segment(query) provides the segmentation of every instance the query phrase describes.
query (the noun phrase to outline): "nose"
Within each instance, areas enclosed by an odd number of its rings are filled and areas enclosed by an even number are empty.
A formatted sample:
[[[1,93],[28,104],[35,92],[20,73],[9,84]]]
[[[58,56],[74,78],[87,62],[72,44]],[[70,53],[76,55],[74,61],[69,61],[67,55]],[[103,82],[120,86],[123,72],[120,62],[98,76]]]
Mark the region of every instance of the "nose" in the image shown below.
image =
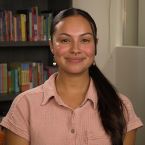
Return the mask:
[[[78,41],[73,41],[72,44],[71,52],[77,54],[81,52],[80,50],[80,46]]]

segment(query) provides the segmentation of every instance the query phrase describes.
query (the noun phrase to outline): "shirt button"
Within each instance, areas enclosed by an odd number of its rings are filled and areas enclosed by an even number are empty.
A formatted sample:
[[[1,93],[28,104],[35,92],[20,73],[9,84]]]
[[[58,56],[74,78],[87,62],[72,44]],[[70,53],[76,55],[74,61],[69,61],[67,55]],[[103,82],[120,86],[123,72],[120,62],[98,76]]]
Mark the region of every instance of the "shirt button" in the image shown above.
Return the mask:
[[[71,129],[71,133],[75,133],[75,129]]]

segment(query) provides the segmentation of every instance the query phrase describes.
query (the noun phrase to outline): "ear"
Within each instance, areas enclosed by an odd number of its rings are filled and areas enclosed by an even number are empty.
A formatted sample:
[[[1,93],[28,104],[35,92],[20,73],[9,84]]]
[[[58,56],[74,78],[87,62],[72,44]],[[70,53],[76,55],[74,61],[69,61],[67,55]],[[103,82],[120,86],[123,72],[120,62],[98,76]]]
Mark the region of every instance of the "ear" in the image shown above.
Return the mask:
[[[95,49],[95,55],[97,55],[97,48],[98,42],[98,38],[96,38],[95,43],[96,47],[95,45],[96,48]]]
[[[52,53],[53,54],[54,53],[53,50],[53,44],[51,39],[49,39],[49,46]]]
[[[96,38],[96,46],[98,43],[98,38]]]

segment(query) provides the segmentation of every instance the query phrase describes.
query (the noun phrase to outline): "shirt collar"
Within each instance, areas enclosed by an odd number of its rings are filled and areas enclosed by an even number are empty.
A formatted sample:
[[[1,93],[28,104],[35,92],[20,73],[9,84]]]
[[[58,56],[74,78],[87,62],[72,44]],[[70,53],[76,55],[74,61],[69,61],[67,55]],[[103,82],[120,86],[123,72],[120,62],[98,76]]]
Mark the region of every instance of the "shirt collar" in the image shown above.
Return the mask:
[[[93,81],[92,78],[91,78],[89,87],[87,92],[86,97],[83,103],[82,104],[82,105],[85,104],[86,101],[90,100],[93,104],[94,109],[96,109],[97,105],[97,100],[98,96],[97,98],[97,92]]]
[[[41,105],[45,105],[53,96],[55,99],[59,97],[55,97],[58,96],[56,89],[55,83],[55,79],[57,75],[57,73],[54,73],[54,74],[50,76],[48,80],[44,82],[46,83],[43,84],[43,99]],[[86,97],[83,103],[82,102],[82,106],[87,100],[90,100],[93,104],[94,109],[96,109],[97,103],[97,92],[92,79],[90,79],[90,84],[87,92]],[[62,105],[64,103],[60,100],[58,101],[61,102]]]
[[[54,74],[50,76],[48,80],[44,82],[43,87],[43,99],[41,105],[45,105],[50,99],[51,98],[57,95],[57,93],[55,85],[55,79],[57,75],[57,73],[54,73]]]

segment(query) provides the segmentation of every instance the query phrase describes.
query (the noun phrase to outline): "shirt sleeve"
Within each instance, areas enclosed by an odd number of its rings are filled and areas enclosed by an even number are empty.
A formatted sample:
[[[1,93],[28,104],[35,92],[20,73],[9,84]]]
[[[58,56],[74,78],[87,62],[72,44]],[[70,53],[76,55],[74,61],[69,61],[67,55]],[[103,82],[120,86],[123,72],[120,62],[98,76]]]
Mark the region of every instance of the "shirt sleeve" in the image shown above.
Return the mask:
[[[16,97],[11,106],[9,111],[5,117],[3,119],[0,125],[10,130],[14,133],[20,136],[21,137],[22,137],[29,141],[30,136],[29,133],[29,107],[28,103],[29,104],[25,96],[21,94],[20,95]]]
[[[127,125],[127,132],[131,131],[132,130],[140,127],[144,125],[143,124],[141,120],[137,115],[135,112],[132,104],[128,97],[127,97],[123,95],[121,95],[121,97],[125,106],[125,117]]]

